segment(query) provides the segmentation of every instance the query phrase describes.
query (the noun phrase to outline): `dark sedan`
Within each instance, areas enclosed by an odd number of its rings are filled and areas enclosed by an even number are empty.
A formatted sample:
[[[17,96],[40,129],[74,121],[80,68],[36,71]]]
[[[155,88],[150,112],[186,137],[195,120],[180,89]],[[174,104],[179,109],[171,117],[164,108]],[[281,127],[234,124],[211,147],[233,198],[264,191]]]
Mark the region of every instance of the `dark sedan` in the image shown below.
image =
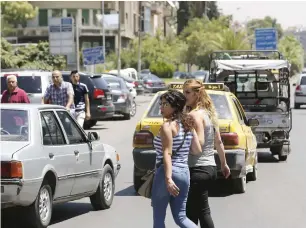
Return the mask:
[[[153,93],[156,92],[167,90],[167,87],[164,81],[157,76],[151,73],[152,74],[148,74],[142,77],[143,83],[145,90],[145,91]]]
[[[112,96],[112,100],[115,107],[115,114],[119,114],[124,116],[124,119],[129,119],[136,114],[136,104],[134,100],[133,96],[130,91],[131,89],[127,87],[126,83],[125,82],[122,78],[114,76],[103,74],[102,76],[103,78],[108,84],[110,88]]]

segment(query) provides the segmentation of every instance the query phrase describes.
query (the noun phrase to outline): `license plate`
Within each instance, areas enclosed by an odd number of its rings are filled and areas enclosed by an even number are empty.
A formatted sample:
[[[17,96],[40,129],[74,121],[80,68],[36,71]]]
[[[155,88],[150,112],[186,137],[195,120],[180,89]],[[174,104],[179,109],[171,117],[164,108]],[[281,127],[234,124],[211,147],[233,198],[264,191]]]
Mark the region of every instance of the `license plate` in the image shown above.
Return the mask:
[[[258,133],[257,135],[256,133],[256,138],[257,142],[262,142],[263,136],[263,134],[262,133]]]

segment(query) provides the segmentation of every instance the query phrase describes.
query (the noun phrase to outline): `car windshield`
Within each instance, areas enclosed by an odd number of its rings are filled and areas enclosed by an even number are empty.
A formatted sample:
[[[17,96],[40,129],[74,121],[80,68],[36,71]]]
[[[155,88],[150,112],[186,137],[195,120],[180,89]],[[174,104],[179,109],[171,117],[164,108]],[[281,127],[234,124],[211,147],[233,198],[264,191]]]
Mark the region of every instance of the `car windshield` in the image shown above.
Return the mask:
[[[224,95],[216,94],[210,94],[210,96],[215,106],[218,116],[219,119],[232,119],[231,111],[230,110],[227,99],[226,98]],[[159,101],[160,97],[158,96],[148,113],[148,117],[162,117],[160,112],[160,108]]]
[[[115,89],[119,90],[117,89],[121,90],[121,86],[119,81],[115,79],[109,78],[105,78],[105,79],[109,85],[111,89]]]
[[[29,139],[28,124],[28,112],[23,110],[3,109],[1,109],[1,122],[0,126],[1,130],[1,141],[28,141]]]
[[[41,84],[41,76],[17,76],[17,79],[18,87],[22,89],[27,93],[42,93]],[[7,86],[6,77],[1,77],[1,93],[2,95],[3,91],[7,90]]]

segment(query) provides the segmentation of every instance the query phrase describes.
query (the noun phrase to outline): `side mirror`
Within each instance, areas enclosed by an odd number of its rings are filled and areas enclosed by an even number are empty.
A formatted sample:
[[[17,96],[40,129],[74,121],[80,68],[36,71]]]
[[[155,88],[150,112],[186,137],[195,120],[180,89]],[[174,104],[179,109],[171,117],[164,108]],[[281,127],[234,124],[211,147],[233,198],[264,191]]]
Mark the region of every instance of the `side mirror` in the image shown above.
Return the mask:
[[[91,141],[96,141],[100,140],[100,137],[98,133],[96,132],[88,132],[88,139]]]
[[[293,86],[296,86],[296,83],[293,83]]]
[[[248,126],[254,127],[259,125],[259,123],[258,119],[254,119],[250,118],[252,119],[248,119]]]

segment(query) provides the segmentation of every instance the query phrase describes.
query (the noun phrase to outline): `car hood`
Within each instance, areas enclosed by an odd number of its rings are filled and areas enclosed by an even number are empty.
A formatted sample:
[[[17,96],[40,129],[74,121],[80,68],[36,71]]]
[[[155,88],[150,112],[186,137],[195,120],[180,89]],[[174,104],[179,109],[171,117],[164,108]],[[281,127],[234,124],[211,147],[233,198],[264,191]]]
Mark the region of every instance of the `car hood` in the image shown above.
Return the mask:
[[[14,153],[15,153],[22,149],[30,144],[30,142],[19,142],[5,141],[1,141],[0,149],[1,153],[1,161],[8,161],[12,159]]]

